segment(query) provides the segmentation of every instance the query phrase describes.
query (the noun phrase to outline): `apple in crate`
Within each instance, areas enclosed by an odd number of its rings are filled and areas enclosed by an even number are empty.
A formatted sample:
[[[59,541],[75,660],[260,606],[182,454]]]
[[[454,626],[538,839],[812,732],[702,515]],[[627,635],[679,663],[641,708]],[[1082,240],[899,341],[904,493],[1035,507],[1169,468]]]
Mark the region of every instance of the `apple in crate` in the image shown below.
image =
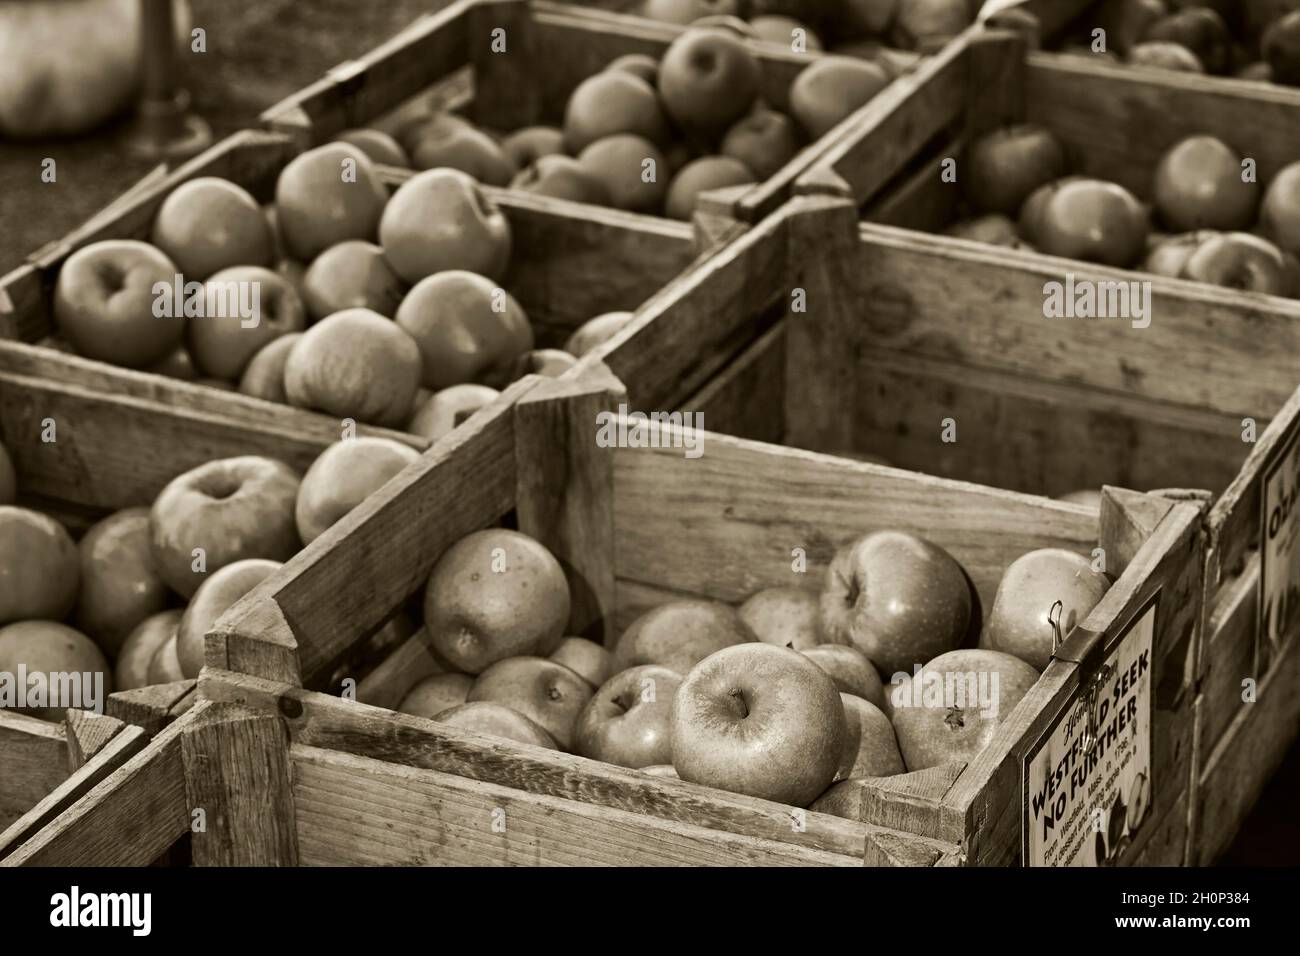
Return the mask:
[[[21,665],[30,674],[56,675],[61,674],[102,675],[104,700],[93,701],[84,696],[95,692],[94,686],[82,685],[83,703],[104,705],[107,695],[113,691],[112,671],[102,651],[84,634],[63,624],[47,620],[30,620],[12,623],[0,629],[0,673],[16,676]],[[63,719],[63,707],[25,707],[18,711],[41,719],[55,721]]]
[[[682,680],[681,674],[657,665],[643,665],[624,670],[601,685],[579,714],[574,729],[574,750],[581,755],[616,765],[635,768],[665,764],[671,760],[670,722],[673,697]]]
[[[544,729],[566,750],[573,746],[575,723],[579,714],[593,695],[593,687],[567,667],[545,658],[529,656],[518,656],[496,662],[480,673],[467,695],[467,703],[486,701],[504,705],[522,714]]]
[[[76,609],[76,624],[108,654],[116,657],[127,636],[145,619],[163,610],[168,605],[169,591],[156,569],[151,551],[150,510],[142,507],[121,510],[91,526],[78,545],[80,560],[80,586]]]
[[[180,622],[185,612],[181,609],[169,609],[153,614],[139,623],[126,638],[117,654],[114,673],[114,685],[117,692],[146,686],[150,683],[148,676],[151,661],[160,648],[170,641],[174,645]]]
[[[559,749],[556,741],[545,729],[519,712],[499,703],[480,701],[465,703],[443,711],[434,718],[438,722],[449,726],[482,734],[504,738],[520,743],[551,749]]]
[[[176,648],[182,674],[187,678],[196,678],[204,664],[204,637],[222,615],[249,592],[282,566],[279,562],[259,559],[248,559],[235,562],[219,569],[203,582],[191,600],[178,627]]]
[[[511,253],[511,230],[509,221],[495,204],[486,198],[473,178],[458,170],[439,168],[419,173],[400,186],[386,206],[379,224],[379,238],[388,262],[399,277],[411,285],[434,273],[449,270],[463,270],[496,279],[504,273]]]
[[[638,665],[657,664],[683,674],[698,662],[725,647],[754,641],[754,635],[744,624],[734,608],[724,603],[698,599],[685,599],[666,603],[649,610],[633,621],[615,643],[613,655],[616,672]]]
[[[1164,154],[1157,167],[1154,180],[1155,205],[1166,225],[1181,232],[1201,229],[1240,230],[1247,228],[1254,221],[1260,198],[1259,188],[1255,183],[1243,181],[1242,157],[1220,140],[1206,134],[1185,139]]]
[[[413,448],[391,439],[365,436],[347,439],[333,444],[317,457],[305,474],[300,485],[295,508],[295,521],[302,544],[308,545],[409,465],[419,460],[419,453]]]
[[[347,240],[373,240],[388,201],[388,194],[376,171],[374,164],[362,149],[348,144],[332,143],[304,152],[285,166],[277,180],[275,198],[277,224],[286,250],[295,259],[308,262],[329,247]]]
[[[878,706],[883,703],[884,692],[880,675],[870,660],[857,648],[839,644],[821,644],[801,649],[802,653],[816,664],[830,676],[839,691],[864,699]]]
[[[397,708],[398,712],[425,718],[436,718],[444,712],[465,703],[474,681],[469,675],[454,673],[432,674],[417,683],[407,692]]]
[[[823,643],[819,622],[819,596],[815,591],[794,587],[772,587],[755,593],[738,608],[738,615],[759,641],[802,651]]]
[[[845,749],[834,779],[839,780],[862,777],[879,777],[900,774],[906,770],[893,727],[885,713],[873,703],[855,695],[841,692],[840,696],[845,712],[846,722]]]
[[[61,620],[72,610],[78,594],[80,567],[78,548],[63,525],[48,516],[24,508],[0,505],[0,625],[19,620],[32,619]]]
[[[239,185],[219,177],[201,177],[181,184],[164,199],[155,216],[150,241],[174,262],[187,281],[203,281],[217,272],[236,266],[272,266],[274,259],[274,242],[270,226],[255,198]]]

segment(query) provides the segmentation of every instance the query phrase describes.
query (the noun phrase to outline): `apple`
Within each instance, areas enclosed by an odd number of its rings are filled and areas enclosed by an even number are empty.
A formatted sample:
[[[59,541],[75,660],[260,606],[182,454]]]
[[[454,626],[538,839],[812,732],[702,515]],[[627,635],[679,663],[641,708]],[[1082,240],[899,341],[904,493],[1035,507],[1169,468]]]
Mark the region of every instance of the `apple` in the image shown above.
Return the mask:
[[[570,668],[594,687],[600,687],[609,679],[613,672],[612,656],[603,646],[587,639],[576,637],[565,637],[550,655],[549,659]]]
[[[416,175],[399,187],[385,209],[379,227],[380,242],[390,265],[402,279],[411,285],[439,271],[462,269],[497,279],[503,273],[509,260],[511,248],[511,225],[498,207],[483,194],[477,183],[464,173],[450,169],[433,169]]]
[[[1144,41],[1133,47],[1128,54],[1129,65],[1182,72],[1204,73],[1205,69],[1198,57],[1184,46],[1173,42]]]
[[[1208,73],[1221,74],[1227,71],[1232,55],[1232,37],[1222,17],[1212,9],[1205,7],[1192,7],[1176,11],[1157,20],[1148,27],[1143,37],[1143,42],[1171,42],[1181,45],[1195,54]]]
[[[518,379],[530,374],[558,378],[577,364],[577,359],[566,351],[555,349],[535,349],[518,356],[511,379]]]
[[[564,133],[559,128],[548,126],[529,126],[510,134],[502,140],[501,146],[507,157],[515,168],[521,171],[546,156],[565,155]]]
[[[759,93],[761,72],[757,56],[739,39],[721,30],[715,29],[689,29],[673,41],[661,59],[659,69],[659,92],[662,103],[670,118],[683,129],[696,134],[717,136],[749,112]]]
[[[751,18],[749,27],[760,41],[782,46],[796,52],[808,52],[821,51],[824,45],[819,36],[806,24],[791,17],[776,15],[764,15]],[[802,39],[802,49],[795,50],[796,42]]]
[[[555,198],[598,205],[611,205],[612,198],[604,181],[598,178],[572,157],[557,155],[543,156],[529,166],[521,170],[510,183],[510,188]]]
[[[467,383],[440,390],[419,407],[404,430],[409,433],[422,436],[432,441],[437,441],[479,410],[497,399],[500,395],[499,391],[484,385]]]
[[[1167,236],[1149,247],[1142,268],[1146,271],[1173,278],[1181,277],[1189,258],[1211,233],[1199,231]]]
[[[412,143],[410,155],[413,167],[420,170],[443,168],[461,171],[480,183],[492,186],[505,186],[517,171],[501,146],[488,134],[464,122],[430,126]]]
[[[208,376],[237,382],[253,356],[270,342],[283,335],[302,331],[306,326],[306,311],[297,293],[287,280],[274,272],[257,266],[228,268],[211,276],[205,286],[205,314],[191,318],[188,327],[188,347],[198,369]],[[250,291],[246,300],[241,288]]]
[[[324,250],[309,266],[303,276],[303,301],[312,320],[318,321],[336,312],[351,308],[367,308],[387,317],[393,317],[404,295],[404,286],[385,258],[383,249],[376,244],[359,240],[348,240]]]
[[[144,619],[129,634],[116,655],[114,674],[114,686],[118,692],[148,686],[150,663],[160,648],[170,641],[174,643],[180,622],[184,612],[179,609],[170,609],[157,612]]]
[[[294,510],[299,487],[299,476],[283,462],[259,456],[243,456],[211,461],[173,479],[155,499],[150,514],[151,544],[155,567],[166,584],[183,597],[192,597],[207,577],[229,564],[252,558],[286,561],[300,549],[300,542],[294,520]]]
[[[816,592],[798,587],[771,587],[758,592],[745,601],[737,610],[741,621],[761,642],[784,646],[800,651],[824,643],[819,628],[819,597]]]
[[[192,356],[186,348],[182,345],[160,361],[144,370],[150,373],[186,381],[192,381],[196,379],[197,375]]]
[[[273,243],[270,229],[255,198],[238,184],[216,177],[200,177],[181,184],[164,199],[154,219],[150,241],[174,262],[187,280],[201,281],[218,272],[234,266],[270,266],[273,261]]]
[[[974,12],[966,0],[900,0],[890,32],[891,44],[897,48],[909,50],[927,50],[937,43],[960,33],[974,21]]]
[[[289,162],[281,172],[276,183],[275,198],[278,226],[286,251],[297,260],[309,261],[326,249],[348,239],[373,240],[389,196],[372,161],[360,148],[347,144],[331,143],[306,151]]]
[[[608,195],[613,208],[634,212],[653,213],[661,209],[667,192],[669,166],[665,155],[650,141],[631,134],[621,134],[602,139],[588,146],[577,158],[582,170],[600,182]]]
[[[891,82],[891,78],[882,67],[873,62],[832,55],[819,58],[798,74],[790,88],[790,111],[810,138],[820,138],[872,99]]]
[[[1029,196],[1041,187],[1062,177],[1066,172],[1067,158],[1064,146],[1050,130],[1034,124],[1019,124],[991,131],[977,139],[968,150],[961,179],[963,194],[979,211],[1013,216],[1017,214]]]
[[[300,484],[295,511],[296,526],[303,544],[308,545],[405,468],[419,459],[419,454],[415,449],[391,439],[378,437],[354,437],[332,444],[309,467]]]
[[[664,764],[671,760],[670,721],[674,694],[682,682],[682,676],[667,668],[655,665],[644,665],[622,671],[601,685],[577,716],[573,731],[573,750],[580,755],[619,766],[634,768]]]
[[[1049,195],[1040,213],[1035,238],[1037,247],[1046,254],[1118,266],[1132,266],[1142,257],[1149,228],[1147,212],[1130,192],[1117,184],[1100,180],[1083,178],[1061,183]]]
[[[1274,22],[1267,30],[1262,41],[1262,53],[1269,66],[1271,77],[1275,82],[1291,86],[1300,86],[1300,8]]]
[[[68,340],[79,355],[132,368],[146,368],[164,359],[180,345],[186,322],[183,314],[154,316],[154,308],[158,298],[153,288],[160,283],[172,290],[179,269],[165,254],[150,244],[134,240],[106,240],[88,245],[70,254],[59,271],[53,298],[53,312],[57,330]]]
[[[433,567],[424,595],[425,637],[430,647],[456,670],[477,675],[496,662],[509,657],[531,654],[562,637],[571,611],[568,583],[559,562],[541,543],[521,533],[505,529],[489,529],[469,534],[445,550]]]
[[[599,139],[618,134],[633,134],[658,144],[664,144],[670,137],[668,122],[655,89],[650,83],[626,70],[605,70],[586,78],[574,89],[566,105],[563,126],[565,145],[570,153],[577,154]]]
[[[543,728],[566,750],[573,748],[575,720],[593,694],[592,686],[565,666],[541,657],[515,656],[494,663],[481,672],[468,693],[467,702],[485,701],[501,704],[519,712]]]
[[[475,679],[465,674],[453,673],[442,673],[428,676],[416,683],[404,696],[397,708],[398,712],[424,718],[434,719],[444,712],[464,704]]]
[[[1011,654],[984,649],[962,649],[944,653],[924,665],[919,687],[913,689],[914,675],[904,675],[891,693],[893,725],[907,771],[917,771],[956,761],[969,762],[989,745],[1000,726],[1038,679],[1038,670]]]
[[[406,168],[411,167],[411,162],[405,151],[395,138],[388,134],[379,130],[370,128],[358,128],[343,131],[334,137],[335,141],[353,146],[363,151],[374,163]]]
[[[750,113],[733,124],[722,140],[719,150],[720,155],[737,160],[758,179],[765,180],[771,177],[795,157],[801,146],[801,138],[795,123],[785,114],[759,105]]]
[[[150,661],[148,667],[145,686],[177,682],[186,679],[182,671],[178,653],[178,636],[174,634],[158,647]]]
[[[284,386],[284,369],[291,351],[302,337],[302,333],[289,333],[275,339],[260,349],[252,358],[246,366],[237,390],[244,394],[283,404],[288,401]]]
[[[1038,237],[1042,231],[1045,211],[1051,199],[1066,183],[1083,180],[1087,177],[1072,175],[1044,185],[1033,191],[1022,205],[1018,219],[1018,230],[1023,241],[1033,244],[1038,243]]]
[[[12,459],[4,445],[0,442],[0,506],[11,505],[15,502],[17,495],[17,478]]]
[[[614,670],[618,672],[637,665],[657,664],[684,675],[695,664],[722,648],[755,641],[754,635],[741,620],[736,610],[725,603],[698,599],[686,599],[666,603],[641,614],[620,636],[613,649]]]
[[[284,387],[289,404],[378,426],[399,427],[410,413],[421,376],[421,358],[419,345],[393,321],[367,309],[356,308],[335,313],[308,329],[289,352],[284,369]]]
[[[1293,264],[1277,246],[1267,240],[1248,233],[1235,232],[1211,235],[1188,257],[1182,274],[1184,278],[1240,290],[1289,297],[1295,289],[1296,277]]]
[[[943,231],[945,235],[1009,248],[1022,248],[1025,244],[1018,234],[1016,225],[1011,219],[1001,213],[989,213],[975,218],[960,221]]]
[[[1300,0],[1239,0],[1243,36],[1247,40],[1261,39],[1269,26],[1290,13],[1300,9]]]
[[[907,532],[884,530],[864,535],[839,550],[829,565],[821,598],[821,628],[828,642],[850,644],[866,655],[882,674],[910,671],[914,665],[960,645],[970,624],[972,605],[970,587],[963,569],[947,550]]]
[[[1083,621],[1109,589],[1110,581],[1104,573],[1094,570],[1088,560],[1077,554],[1057,548],[1032,551],[1016,559],[1005,571],[998,587],[993,605],[980,637],[979,647],[1013,655],[1041,672],[1046,669],[1054,650],[1054,641],[1065,638],[1076,624]],[[1053,622],[1059,623],[1059,636]],[[1055,608],[1058,601],[1062,605],[1058,612]]]
[[[98,522],[88,530],[79,543],[80,589],[75,611],[77,624],[107,655],[116,656],[123,642],[140,622],[165,608],[169,597],[168,589],[155,568],[151,552],[150,509],[141,507],[121,510]]]
[[[703,17],[718,15],[740,15],[740,0],[644,0],[640,10],[641,16],[669,23],[684,25],[689,24]]]
[[[604,68],[608,71],[618,71],[627,72],[637,76],[657,89],[658,79],[659,63],[657,59],[646,54],[631,53],[622,55],[613,60]]]
[[[682,780],[796,806],[807,806],[831,784],[842,758],[847,727],[843,704],[829,676],[801,653],[766,643],[749,643],[722,648],[690,669],[674,696],[670,722],[672,763]]]
[[[23,619],[62,620],[71,611],[77,598],[80,575],[80,564],[77,546],[63,526],[52,518],[24,508],[6,505],[0,507],[0,625]]]
[[[723,156],[705,156],[688,163],[675,175],[670,184],[665,206],[666,215],[670,218],[689,222],[693,214],[700,194],[705,191],[732,186],[755,183],[756,175],[738,160]]]
[[[573,332],[566,341],[564,350],[577,357],[581,357],[615,336],[635,318],[635,313],[626,311],[616,311],[594,317],[586,322]]]
[[[821,644],[806,648],[800,651],[826,672],[831,678],[840,692],[854,695],[879,706],[883,703],[884,693],[881,678],[872,662],[860,651],[853,647],[839,644]]]
[[[1198,229],[1245,230],[1255,220],[1259,197],[1257,184],[1243,180],[1242,158],[1222,141],[1212,136],[1199,135],[1184,139],[1164,154],[1157,167],[1154,179],[1155,206],[1166,223],[1175,230],[1186,231]]]
[[[478,733],[507,739],[520,743],[551,749],[559,749],[558,743],[546,730],[530,719],[512,708],[497,703],[484,701],[461,704],[439,714],[434,719],[449,726]]]
[[[502,388],[512,380],[519,357],[533,348],[534,336],[526,314],[513,297],[485,277],[462,270],[447,270],[421,280],[403,300],[395,316],[397,325],[416,343],[422,359],[422,385],[436,390],[471,381]]]
[[[20,666],[24,666],[28,674],[43,674],[48,682],[53,674],[102,674],[104,696],[112,692],[112,670],[102,652],[89,638],[70,627],[51,620],[26,620],[0,627],[0,672],[16,676]],[[72,701],[64,701],[64,707],[36,707],[18,708],[18,712],[49,721],[61,721],[65,707]],[[94,694],[95,686],[82,683],[83,703],[97,703],[101,708],[107,700],[92,701],[85,698]]]
[[[258,559],[245,559],[224,566],[205,579],[191,600],[179,624],[177,632],[177,654],[184,678],[196,678],[204,665],[205,635],[225,612],[283,565],[277,561]]]
[[[1283,250],[1294,255],[1300,255],[1300,162],[1295,162],[1283,168],[1273,179],[1269,185],[1262,204],[1261,223],[1268,236],[1274,240]]]
[[[845,748],[835,776],[836,780],[866,777],[882,777],[905,773],[906,769],[890,718],[874,703],[849,693],[840,692],[846,720]]]

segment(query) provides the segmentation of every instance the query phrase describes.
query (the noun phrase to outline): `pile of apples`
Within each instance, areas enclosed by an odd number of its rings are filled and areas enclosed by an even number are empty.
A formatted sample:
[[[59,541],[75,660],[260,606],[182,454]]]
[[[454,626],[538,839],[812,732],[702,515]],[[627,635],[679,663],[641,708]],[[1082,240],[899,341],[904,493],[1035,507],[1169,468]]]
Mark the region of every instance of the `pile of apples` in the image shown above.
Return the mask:
[[[1023,123],[989,133],[970,144],[961,178],[965,200],[975,214],[945,230],[949,235],[1054,255],[1279,296],[1300,297],[1300,160],[1282,168],[1267,185],[1247,180],[1242,156],[1219,139],[1206,135],[1191,136],[1172,146],[1160,160],[1153,176],[1150,207],[1118,183],[1068,174],[1066,147],[1046,128]]]
[[[1005,571],[986,621],[973,620],[974,601],[967,573],[945,549],[907,532],[885,530],[864,535],[835,554],[820,592],[796,587],[766,588],[737,607],[703,599],[677,600],[655,607],[637,618],[610,647],[567,635],[571,595],[561,565],[541,543],[514,530],[492,529],[472,533],[447,549],[434,565],[423,595],[424,639],[441,670],[409,689],[398,710],[464,729],[798,806],[808,806],[834,782],[850,778],[887,776],[970,759],[984,748],[1048,663],[1057,637],[1062,637],[1102,599],[1111,582],[1079,555],[1060,549],[1037,550],[1021,556]],[[937,701],[914,665],[938,676],[979,674],[987,687],[996,674],[996,700]]]
[[[1300,2],[1296,0],[1106,0],[1101,6],[1095,23],[1087,23],[1089,35],[1094,28],[1105,29],[1107,48],[1104,55],[1135,65],[1178,71],[1229,76],[1256,81],[1269,81],[1300,87]],[[1069,49],[1085,50],[1092,47],[1081,44]]]
[[[846,53],[872,52],[871,42],[886,41],[896,49],[912,50],[956,34],[972,23],[984,0],[642,0],[635,12],[650,19],[684,25],[714,18],[741,18],[752,38],[790,47],[795,30],[803,30],[808,50],[830,49]]]
[[[390,199],[371,159],[357,146],[336,142],[305,152],[286,165],[277,180],[274,206],[263,211],[252,195],[235,183],[209,176],[185,182],[168,195],[157,211],[148,242],[110,239],[88,245],[69,256],[57,277],[53,307],[59,345],[90,358],[188,380],[372,425],[391,427],[436,440],[524,373],[561,375],[581,354],[617,332],[632,316],[625,312],[599,316],[577,330],[563,349],[536,349],[533,328],[520,304],[499,285],[508,271],[512,248],[511,222],[468,175],[451,169],[429,170],[402,184]],[[254,325],[227,306],[223,315],[178,314],[192,284],[198,298],[231,282],[259,290],[259,314]],[[157,283],[174,290],[179,275],[184,293],[171,309],[158,309]]]
[[[789,161],[809,140],[816,139],[869,100],[893,79],[889,69],[875,62],[847,57],[824,57],[813,62],[796,77],[789,94],[791,117],[760,101],[761,67],[757,54],[730,28],[723,25],[688,29],[670,45],[660,61],[641,53],[619,57],[575,87],[566,105],[562,127],[530,126],[499,138],[456,114],[440,111],[409,116],[396,124],[392,136],[371,128],[342,134],[381,162],[423,169],[446,167],[459,169],[482,183],[553,197],[683,220],[690,219],[700,192],[766,180]]]
[[[14,469],[7,451],[0,445],[0,671],[16,675],[20,664],[30,673],[103,673],[105,693],[196,677],[203,664],[203,636],[228,608],[419,456],[413,448],[385,438],[357,437],[329,446],[301,477],[285,463],[267,457],[247,456],[211,461],[171,480],[150,506],[120,509],[89,528],[77,543],[65,526],[47,515],[15,505]],[[34,716],[58,721],[58,708],[31,710]]]

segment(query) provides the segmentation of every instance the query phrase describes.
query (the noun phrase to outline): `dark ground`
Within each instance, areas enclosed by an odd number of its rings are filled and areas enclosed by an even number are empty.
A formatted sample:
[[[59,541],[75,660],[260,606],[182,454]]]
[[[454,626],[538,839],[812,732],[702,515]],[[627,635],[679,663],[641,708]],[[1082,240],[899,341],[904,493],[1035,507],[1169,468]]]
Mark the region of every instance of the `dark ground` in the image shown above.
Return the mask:
[[[323,71],[378,44],[423,13],[444,5],[436,0],[385,0],[363,4],[352,0],[191,0],[194,24],[207,29],[208,49],[199,66],[191,60],[186,78],[197,110],[212,126],[217,139],[254,123],[262,110],[321,76]],[[17,144],[0,141],[0,275],[6,272],[41,245],[68,232],[148,172],[154,164],[127,157],[116,142],[122,130],[121,124],[84,139]],[[1300,791],[1300,747],[1294,746],[1223,861],[1227,865],[1300,865],[1300,821],[1293,806]],[[42,158],[55,157],[59,173],[57,185],[42,185],[38,179]]]

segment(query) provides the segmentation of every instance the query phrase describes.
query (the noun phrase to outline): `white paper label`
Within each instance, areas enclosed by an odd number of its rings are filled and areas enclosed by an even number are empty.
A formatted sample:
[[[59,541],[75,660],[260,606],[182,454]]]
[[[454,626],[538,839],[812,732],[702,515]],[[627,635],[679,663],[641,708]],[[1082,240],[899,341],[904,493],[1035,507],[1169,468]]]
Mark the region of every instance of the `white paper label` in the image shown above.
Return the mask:
[[[1026,866],[1108,866],[1126,849],[1147,817],[1152,801],[1151,756],[1151,705],[1154,661],[1151,657],[1158,599],[1153,598],[1129,624],[1124,635],[1105,660],[1106,676],[1095,698],[1096,744],[1090,753],[1084,752],[1089,721],[1087,697],[1082,692],[1067,704],[1023,760],[1022,860]]]
[[[1287,638],[1295,632],[1300,611],[1300,509],[1295,508],[1297,492],[1300,487],[1300,430],[1291,435],[1266,468],[1261,498],[1261,567],[1254,675],[1261,679]]]

